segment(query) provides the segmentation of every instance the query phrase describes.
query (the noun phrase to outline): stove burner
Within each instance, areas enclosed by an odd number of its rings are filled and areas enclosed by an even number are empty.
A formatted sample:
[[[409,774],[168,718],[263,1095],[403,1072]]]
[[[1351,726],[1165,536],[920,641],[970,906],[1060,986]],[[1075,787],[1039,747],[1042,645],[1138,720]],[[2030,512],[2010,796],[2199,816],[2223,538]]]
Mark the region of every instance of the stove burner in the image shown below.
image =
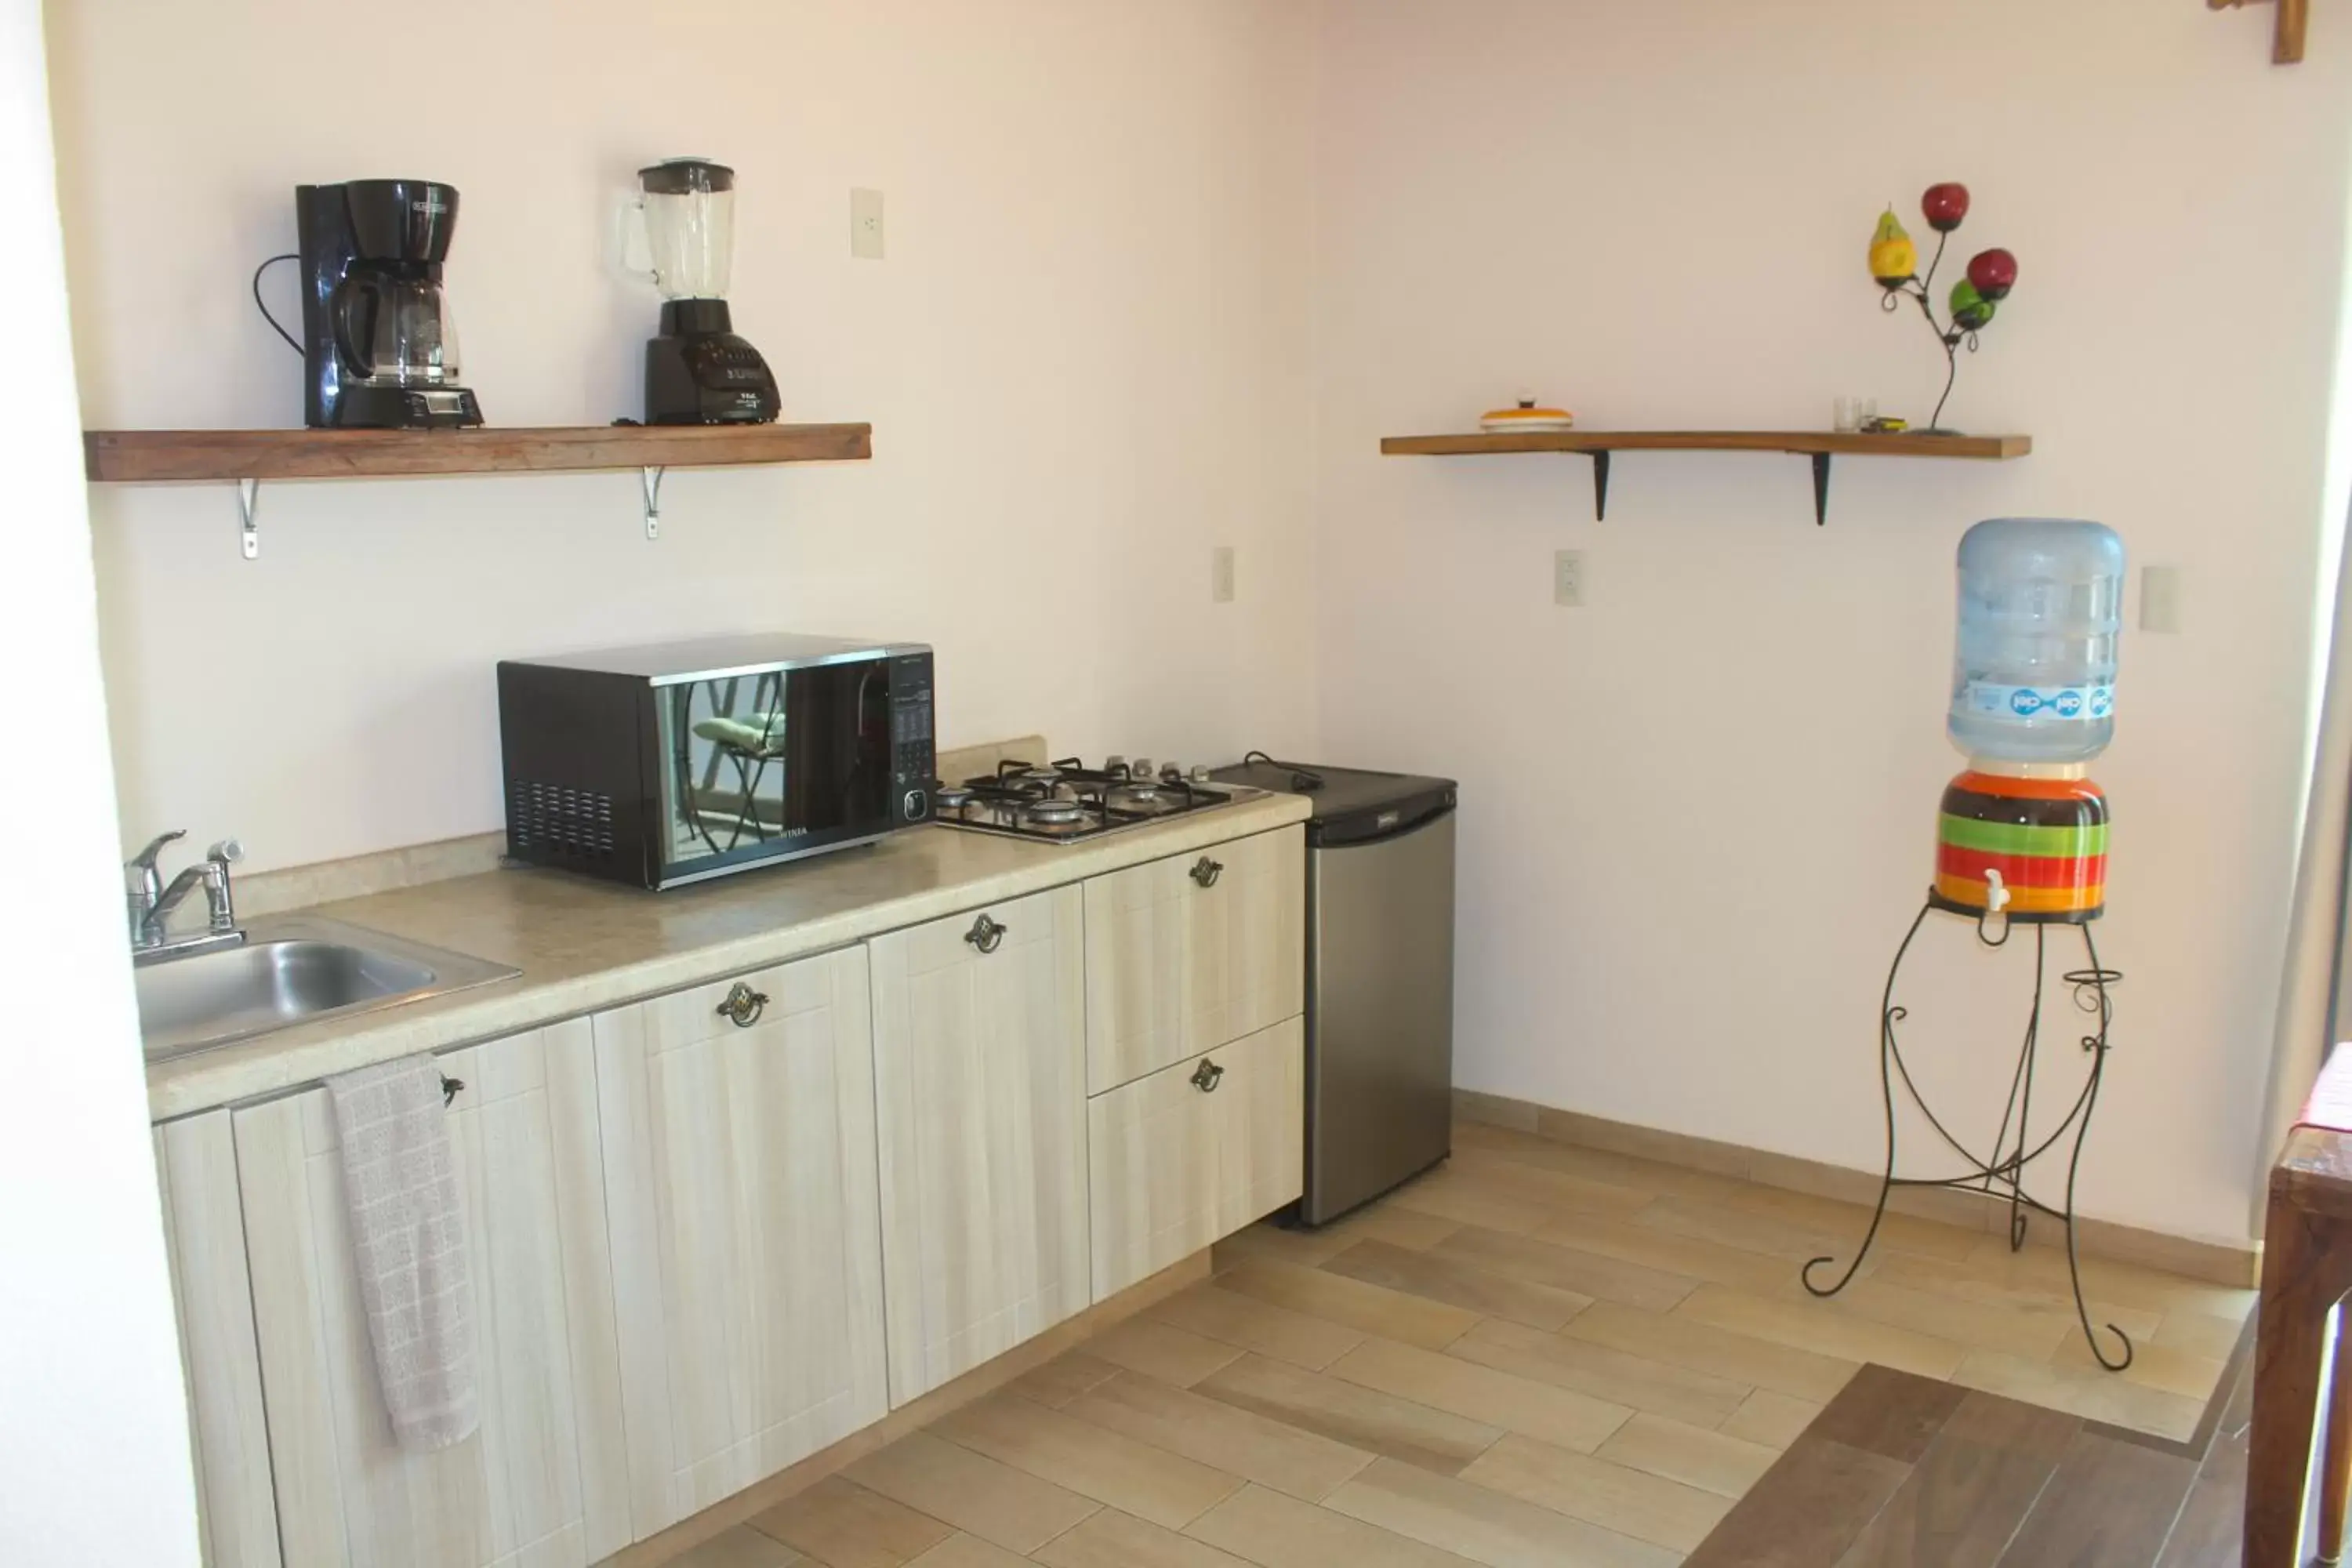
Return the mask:
[[[1063,775],[1058,768],[1051,766],[1027,768],[1009,776],[1024,783],[1041,785],[1049,785],[1058,783]]]
[[[1026,760],[1003,761],[992,773],[966,779],[959,785],[942,784],[935,795],[941,826],[1065,844],[1226,804],[1246,792],[1188,779],[1179,771],[1155,777],[1134,770],[1114,759],[1097,769],[1072,757],[1040,765]]]
[[[1062,826],[1079,822],[1085,815],[1085,807],[1078,801],[1072,799],[1050,799],[1032,802],[1024,808],[1023,815],[1025,821],[1042,826]]]
[[[974,797],[971,789],[960,786],[944,786],[936,792],[935,798],[936,805],[942,810],[959,810],[971,804]]]

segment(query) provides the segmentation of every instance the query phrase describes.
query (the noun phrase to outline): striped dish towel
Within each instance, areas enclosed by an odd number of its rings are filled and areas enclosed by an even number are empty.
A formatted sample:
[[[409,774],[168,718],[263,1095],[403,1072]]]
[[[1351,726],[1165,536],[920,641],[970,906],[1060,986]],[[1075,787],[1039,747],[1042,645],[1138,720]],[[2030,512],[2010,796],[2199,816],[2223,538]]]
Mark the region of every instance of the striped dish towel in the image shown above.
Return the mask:
[[[326,1081],[339,1136],[354,1263],[383,1400],[396,1440],[403,1448],[423,1451],[446,1447],[472,1435],[478,1423],[468,1257],[439,1069],[430,1056],[415,1056],[330,1078]]]

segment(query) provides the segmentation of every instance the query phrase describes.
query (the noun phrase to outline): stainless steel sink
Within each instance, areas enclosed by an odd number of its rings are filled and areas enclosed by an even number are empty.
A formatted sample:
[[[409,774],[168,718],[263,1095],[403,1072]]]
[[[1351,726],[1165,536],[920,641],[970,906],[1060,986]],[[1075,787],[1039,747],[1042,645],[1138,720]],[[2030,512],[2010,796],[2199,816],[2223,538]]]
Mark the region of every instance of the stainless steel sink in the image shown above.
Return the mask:
[[[324,1017],[376,1010],[512,977],[518,970],[324,918],[289,916],[254,921],[242,942],[141,964],[133,972],[146,1058],[152,1062],[231,1043]]]

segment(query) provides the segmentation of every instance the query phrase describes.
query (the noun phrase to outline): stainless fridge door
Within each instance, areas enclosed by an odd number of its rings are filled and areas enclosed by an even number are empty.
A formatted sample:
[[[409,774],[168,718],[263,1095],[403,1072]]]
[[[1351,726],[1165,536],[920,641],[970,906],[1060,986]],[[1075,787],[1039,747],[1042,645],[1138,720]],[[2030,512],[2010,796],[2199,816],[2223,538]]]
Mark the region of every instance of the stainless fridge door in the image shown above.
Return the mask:
[[[1300,1217],[1314,1226],[1336,1217],[1433,1164],[1450,1153],[1455,824],[1449,811],[1391,837],[1310,851],[1308,872],[1308,978],[1307,1027],[1307,1172]]]

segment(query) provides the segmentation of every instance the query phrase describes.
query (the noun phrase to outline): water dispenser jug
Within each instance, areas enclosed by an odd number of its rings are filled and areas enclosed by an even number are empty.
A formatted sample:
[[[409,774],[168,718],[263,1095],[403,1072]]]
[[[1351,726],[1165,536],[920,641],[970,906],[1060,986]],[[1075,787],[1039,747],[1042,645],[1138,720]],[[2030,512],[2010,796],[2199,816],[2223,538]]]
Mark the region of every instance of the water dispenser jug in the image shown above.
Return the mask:
[[[2069,519],[2003,518],[1979,522],[1963,536],[1958,556],[1958,615],[1948,731],[1955,745],[1973,760],[1995,763],[2080,764],[2098,755],[2111,741],[2125,561],[2122,541],[2099,522]]]

